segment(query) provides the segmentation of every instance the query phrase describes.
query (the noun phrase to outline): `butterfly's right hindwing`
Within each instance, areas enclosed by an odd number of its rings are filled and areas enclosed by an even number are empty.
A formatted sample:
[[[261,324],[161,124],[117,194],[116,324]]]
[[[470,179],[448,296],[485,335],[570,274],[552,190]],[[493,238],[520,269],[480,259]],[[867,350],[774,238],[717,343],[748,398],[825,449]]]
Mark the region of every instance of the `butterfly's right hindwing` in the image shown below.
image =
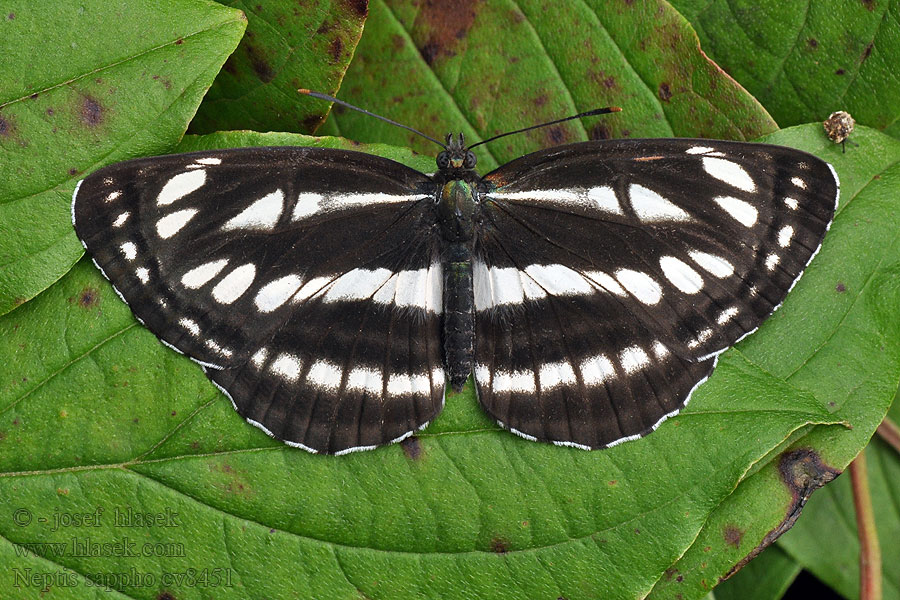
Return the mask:
[[[80,183],[73,200],[73,219],[78,237],[137,317],[162,340],[205,366],[211,379],[228,393],[241,415],[281,440],[315,451],[334,453],[386,443],[413,431],[433,418],[442,407],[444,382],[440,350],[441,266],[433,234],[433,184],[422,174],[390,160],[350,151],[287,147],[235,149],[149,158],[116,164],[94,173]]]

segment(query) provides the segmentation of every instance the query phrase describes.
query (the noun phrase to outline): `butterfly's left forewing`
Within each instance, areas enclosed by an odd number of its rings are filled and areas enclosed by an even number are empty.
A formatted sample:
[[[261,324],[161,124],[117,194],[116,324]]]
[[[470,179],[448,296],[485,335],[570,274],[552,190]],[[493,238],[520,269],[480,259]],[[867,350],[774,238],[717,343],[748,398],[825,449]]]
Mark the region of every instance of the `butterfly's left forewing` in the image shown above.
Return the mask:
[[[680,409],[713,368],[716,355],[752,331],[777,308],[819,248],[832,219],[838,196],[838,182],[830,166],[809,154],[783,147],[705,140],[674,140],[590,142],[542,151],[513,161],[486,176],[481,196],[484,220],[474,267],[477,340],[475,377],[481,403],[501,423],[524,436],[597,449],[645,434]]]
[[[444,378],[440,356],[441,266],[433,235],[433,184],[422,174],[390,160],[350,151],[287,147],[237,149],[149,158],[112,165],[81,181],[73,199],[73,220],[80,239],[137,317],[164,342],[204,365],[209,377],[229,395],[239,413],[277,438],[312,451],[335,453],[384,444],[408,434],[432,420],[443,404]]]

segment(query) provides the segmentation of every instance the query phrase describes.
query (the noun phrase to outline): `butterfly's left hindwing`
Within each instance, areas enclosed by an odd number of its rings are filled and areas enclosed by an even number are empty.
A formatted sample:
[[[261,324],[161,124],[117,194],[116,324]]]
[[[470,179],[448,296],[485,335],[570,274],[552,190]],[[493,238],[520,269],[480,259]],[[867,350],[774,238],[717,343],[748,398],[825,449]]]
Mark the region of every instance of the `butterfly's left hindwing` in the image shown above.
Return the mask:
[[[137,317],[163,341],[204,365],[210,378],[228,393],[241,415],[281,440],[315,451],[334,453],[387,443],[424,425],[438,413],[443,403],[444,378],[440,356],[441,268],[434,235],[433,184],[422,174],[390,160],[350,151],[288,147],[237,149],[149,158],[120,163],[95,172],[80,183],[73,200],[73,220],[80,239]]]
[[[752,331],[777,308],[819,248],[832,219],[838,198],[838,181],[830,165],[804,152],[782,147],[709,140],[672,139],[590,142],[549,149],[517,159],[486,176],[481,192],[483,216],[474,269],[477,337],[475,377],[481,403],[499,422],[523,436],[597,449],[645,434],[683,406],[696,386],[711,373],[716,355]]]

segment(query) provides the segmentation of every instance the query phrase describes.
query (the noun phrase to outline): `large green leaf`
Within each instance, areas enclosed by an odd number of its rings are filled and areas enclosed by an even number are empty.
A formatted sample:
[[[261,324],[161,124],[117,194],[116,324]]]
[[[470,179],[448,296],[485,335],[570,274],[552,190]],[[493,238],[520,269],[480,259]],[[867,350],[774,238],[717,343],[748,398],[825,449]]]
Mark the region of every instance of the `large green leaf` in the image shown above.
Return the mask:
[[[193,0],[117,3],[101,0],[34,2],[27,0],[5,0],[0,21],[0,188],[0,315],[33,297],[66,273],[83,252],[69,221],[71,199],[76,180],[99,166],[131,157],[166,151],[179,139],[207,87],[239,39],[246,22],[239,12],[210,3]]]
[[[605,2],[601,0],[567,3],[542,0],[478,2],[463,5],[409,0],[372,1],[366,29],[341,89],[340,97],[440,137],[449,131],[461,131],[472,140],[608,105],[623,106],[623,113],[543,129],[490,144],[478,157],[485,170],[541,147],[593,138],[692,136],[738,139],[752,139],[775,129],[775,124],[759,104],[700,51],[698,40],[687,22],[665,2]],[[435,146],[414,135],[337,107],[323,130],[363,141],[389,141],[433,154]]]
[[[222,4],[241,9],[248,18],[246,35],[232,56],[228,59],[202,103],[191,125],[191,132],[200,133],[231,129],[251,129],[259,131],[282,131],[313,132],[325,118],[328,104],[301,102],[297,89],[302,87],[332,94],[336,92],[361,35],[367,8],[366,0],[339,2],[320,0],[299,3],[295,0],[270,0],[262,4],[248,0],[219,0]]]
[[[782,446],[815,424],[834,423],[832,435],[843,436],[846,420],[859,438],[874,427],[878,406],[841,407],[842,399],[824,391],[860,382],[840,367],[819,374],[820,338],[837,337],[845,353],[862,356],[869,350],[863,339],[842,339],[855,330],[887,334],[893,324],[857,317],[846,332],[833,306],[833,269],[851,269],[861,277],[878,277],[875,257],[860,257],[860,249],[891,224],[883,209],[852,201],[844,206],[819,256],[776,316],[722,360],[710,381],[699,389],[687,410],[646,438],[604,451],[588,452],[528,442],[499,429],[480,411],[471,389],[449,397],[445,412],[426,430],[407,443],[343,457],[314,456],[282,445],[244,423],[192,362],[166,348],[137,323],[87,259],[31,303],[0,319],[0,355],[8,357],[0,371],[0,505],[27,509],[35,519],[25,527],[0,518],[0,552],[9,556],[35,542],[69,543],[84,531],[38,522],[59,512],[74,514],[131,509],[146,513],[179,513],[173,527],[121,528],[108,517],[89,533],[96,543],[129,538],[155,544],[149,553],[174,549],[179,556],[46,556],[56,570],[69,569],[82,581],[132,569],[153,574],[159,584],[167,574],[196,569],[225,569],[234,586],[217,588],[214,597],[500,597],[632,598],[644,595],[693,544],[709,517],[749,473],[760,475]],[[179,149],[316,142],[358,147],[344,141],[245,133],[188,138]],[[114,581],[114,588],[133,597],[151,597],[165,588],[180,598],[202,597],[209,590],[184,583],[135,589]],[[824,154],[815,126],[785,132],[780,139]],[[432,159],[389,147],[362,148],[426,169]],[[886,338],[882,378],[896,378],[896,342]],[[858,394],[878,396],[881,377],[858,386]],[[741,504],[753,514],[768,500],[753,495]],[[847,278],[851,308],[861,290]],[[862,207],[872,224],[860,223],[853,209]]]
[[[900,17],[900,0],[867,0],[856,2],[833,0],[786,2],[779,0],[672,0],[672,4],[686,16],[697,30],[703,49],[761,102],[782,127],[815,120],[823,120],[834,110],[848,110],[860,123],[883,130],[896,137],[900,135],[900,86],[896,64],[900,49],[900,38],[897,34]]]
[[[811,294],[809,303],[786,304],[771,320],[771,336],[753,336],[739,348],[742,355],[787,384],[812,394],[834,411],[833,417],[844,419],[853,428],[817,427],[798,432],[787,449],[745,480],[712,514],[694,544],[671,570],[679,576],[659,582],[650,598],[671,598],[683,593],[684,598],[699,598],[744,560],[746,555],[768,545],[794,523],[811,492],[844,469],[865,445],[891,403],[900,380],[900,244],[900,142],[868,128],[861,128],[855,138],[860,145],[846,152],[824,140],[806,147],[835,164],[842,183],[842,196],[837,219],[825,241],[822,254],[813,263],[800,284],[815,278],[817,286],[796,290],[790,297]],[[830,532],[840,524],[813,518],[806,524],[820,535],[823,528]],[[797,127],[764,138],[771,143],[789,143]],[[819,550],[829,554],[836,550],[830,543]],[[808,309],[804,315],[792,314],[794,307]],[[818,131],[818,125],[803,126],[811,134]],[[835,260],[825,258],[832,252]]]

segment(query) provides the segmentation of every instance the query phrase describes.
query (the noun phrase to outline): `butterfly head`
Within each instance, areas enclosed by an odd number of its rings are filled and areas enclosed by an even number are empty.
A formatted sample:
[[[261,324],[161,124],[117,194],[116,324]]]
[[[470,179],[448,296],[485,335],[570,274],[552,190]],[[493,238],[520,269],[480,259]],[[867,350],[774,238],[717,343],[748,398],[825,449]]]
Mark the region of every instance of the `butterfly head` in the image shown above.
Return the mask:
[[[452,134],[447,134],[447,142],[446,149],[438,154],[436,158],[437,165],[440,170],[457,169],[465,169],[470,170],[475,167],[477,160],[476,155],[465,146],[463,134],[459,133],[457,138],[453,138]]]

